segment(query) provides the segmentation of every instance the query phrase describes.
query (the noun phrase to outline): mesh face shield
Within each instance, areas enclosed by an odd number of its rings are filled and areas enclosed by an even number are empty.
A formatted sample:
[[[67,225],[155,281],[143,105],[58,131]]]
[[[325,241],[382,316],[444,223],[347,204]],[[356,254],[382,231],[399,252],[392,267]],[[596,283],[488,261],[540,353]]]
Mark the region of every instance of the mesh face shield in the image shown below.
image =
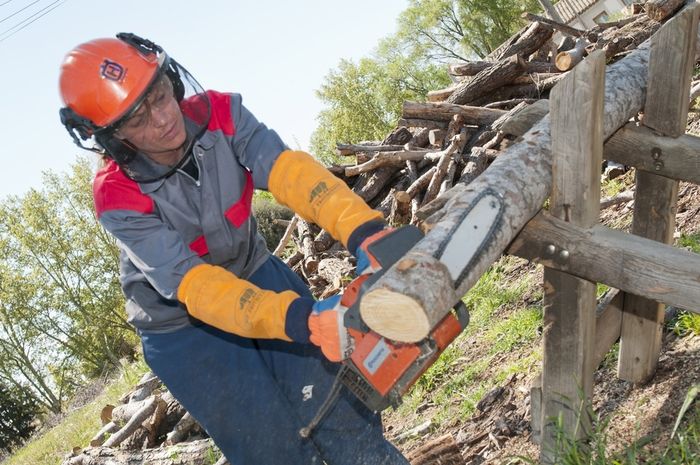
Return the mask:
[[[116,133],[122,124],[132,116],[144,103],[150,92],[146,92],[125,116],[113,124],[105,128],[97,130],[94,135],[95,140],[108,156],[118,163],[127,176],[137,182],[146,183],[156,181],[169,176],[185,163],[195,141],[206,130],[210,116],[210,104],[207,94],[189,72],[173,59],[168,58],[159,76],[154,79],[154,83],[149,87],[149,91],[164,76],[171,81],[174,94],[184,117],[187,135],[183,149],[183,156],[176,165],[172,166],[161,165],[151,160],[127,139],[116,137]]]

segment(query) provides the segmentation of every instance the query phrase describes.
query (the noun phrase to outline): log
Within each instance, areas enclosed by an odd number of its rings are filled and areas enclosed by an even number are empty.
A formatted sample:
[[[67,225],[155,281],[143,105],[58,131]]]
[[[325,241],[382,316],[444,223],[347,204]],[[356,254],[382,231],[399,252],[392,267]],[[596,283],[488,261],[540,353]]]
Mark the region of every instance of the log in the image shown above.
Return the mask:
[[[547,100],[540,100],[530,105],[526,104],[521,104],[512,109],[510,112],[500,118],[492,124],[492,129],[501,133],[517,137],[522,136],[549,112],[549,104]]]
[[[646,238],[629,234],[600,225],[584,229],[553,217],[545,212],[541,212],[526,225],[508,248],[509,253],[590,281],[604,283],[611,287],[696,313],[700,312],[697,303],[700,299],[700,255]],[[561,255],[561,250],[566,250],[568,254]]]
[[[298,220],[298,216],[295,215],[291,220],[287,226],[283,235],[273,252],[273,256],[281,257],[285,250],[288,243],[297,227]]]
[[[406,454],[406,459],[413,465],[463,465],[465,460],[461,453],[460,448],[458,444],[452,435],[448,433],[429,441],[418,448]]]
[[[107,422],[93,437],[89,443],[91,447],[97,447],[102,445],[107,438],[109,434],[117,432],[120,428],[116,423],[112,422]]]
[[[497,61],[512,55],[518,55],[523,57],[527,57],[531,54],[540,49],[553,35],[553,29],[549,26],[539,22],[535,22],[527,26],[522,33],[519,33],[514,36],[515,40],[510,40],[503,44],[490,54],[487,58]]]
[[[497,62],[489,61],[471,61],[473,62],[468,62],[453,64],[449,65],[448,73],[454,76],[463,77],[473,76],[484,70],[493,66]],[[524,62],[524,73],[530,74],[535,73],[554,73],[559,72],[554,64],[546,62]]]
[[[427,188],[423,201],[425,203],[429,202],[437,196],[442,182],[447,173],[450,161],[457,155],[461,153],[461,151],[466,143],[466,134],[459,134],[454,136],[448,147],[443,152],[436,167],[436,170]]]
[[[430,145],[435,146],[442,148],[444,142],[446,131],[441,129],[433,129],[429,131],[429,141]]]
[[[521,15],[522,19],[526,19],[532,22],[537,22],[548,25],[554,29],[559,31],[570,36],[579,37],[583,36],[587,32],[582,30],[575,28],[554,20],[530,13],[526,12]]]
[[[338,156],[349,156],[354,155],[359,152],[374,152],[393,151],[397,151],[402,149],[402,145],[380,145],[358,144],[346,144],[336,143],[336,149]]]
[[[144,400],[150,396],[156,388],[162,385],[162,383],[156,375],[149,371],[143,375],[138,384],[128,393],[119,400],[124,404],[132,402]]]
[[[648,0],[644,5],[644,9],[648,17],[652,19],[660,22],[671,16],[683,6],[686,2],[686,0]]]
[[[495,108],[507,110],[511,109],[515,107],[521,103],[531,104],[535,103],[541,99],[525,98],[518,98],[516,99],[512,99],[494,102],[485,105],[484,108]]]
[[[85,449],[78,455],[65,460],[61,465],[112,465],[116,464],[125,465],[179,465],[183,464],[194,465],[207,465],[211,463],[211,455],[218,450],[211,439],[205,439],[167,447],[137,451],[131,451],[105,447],[89,448]]]
[[[622,203],[628,202],[634,200],[634,191],[628,190],[613,196],[601,199],[600,204],[600,208],[603,209]]]
[[[461,115],[464,119],[464,124],[480,126],[485,125],[490,125],[497,119],[506,112],[504,110],[490,109],[486,109],[478,107],[448,103],[438,103],[434,102],[422,103],[406,101],[403,105],[403,118],[413,118],[430,119],[445,122],[444,128],[446,129],[449,121],[451,121],[454,115]]]
[[[446,99],[447,103],[458,104],[467,104],[489,93],[494,90],[511,83],[514,79],[522,74],[524,67],[524,63],[522,59],[519,55],[513,55],[498,62],[492,66],[482,71],[471,79],[459,83]]]
[[[628,123],[611,137],[604,146],[604,154],[605,158],[642,170],[674,179],[700,184],[700,141],[700,137],[687,134],[677,137],[664,137],[652,130],[632,123]],[[646,150],[639,150],[642,146]]]
[[[485,172],[468,186],[458,185],[445,207],[426,221],[427,234],[403,259],[389,269],[368,291],[360,302],[360,310],[363,320],[375,331],[392,340],[412,342],[422,339],[501,254],[528,220],[536,214],[549,194],[552,180],[549,117],[545,117],[523,136],[522,140],[503,151]],[[637,49],[607,69],[605,117],[603,124],[604,138],[608,137],[640,111],[644,100],[649,54],[648,41]],[[467,227],[470,223],[464,222],[466,213],[484,194],[494,192],[496,198],[502,198],[503,210],[486,246],[470,252],[465,251],[461,227]]]
[[[343,280],[351,274],[354,268],[348,261],[342,259],[330,257],[332,258],[323,258],[319,263],[317,274],[336,289],[340,289],[343,284]]]
[[[448,123],[444,121],[440,121],[428,119],[412,118],[402,118],[398,120],[397,124],[401,126],[412,128],[418,127],[422,128],[431,129],[446,129]]]
[[[578,39],[573,49],[561,52],[556,55],[555,60],[556,67],[561,71],[568,71],[582,61],[586,53],[586,48],[587,42],[582,39]]]
[[[129,437],[134,432],[140,427],[143,422],[155,412],[159,400],[157,396],[153,396],[141,402],[142,404],[141,408],[133,414],[126,424],[122,428],[107,439],[104,443],[104,447],[116,447]]]
[[[165,442],[165,446],[173,445],[182,442],[187,436],[197,423],[195,419],[187,412],[178,422],[175,426],[172,431],[167,434]]]
[[[426,150],[412,151],[400,150],[402,151],[392,151],[380,152],[368,161],[359,165],[347,167],[344,174],[349,177],[373,171],[380,167],[387,166],[393,166],[397,168],[403,165],[407,161],[418,161],[423,159],[430,152]]]
[[[307,275],[313,273],[317,270],[318,262],[309,223],[299,217],[297,224],[297,231],[300,243],[300,250],[304,256],[303,265],[304,270]]]

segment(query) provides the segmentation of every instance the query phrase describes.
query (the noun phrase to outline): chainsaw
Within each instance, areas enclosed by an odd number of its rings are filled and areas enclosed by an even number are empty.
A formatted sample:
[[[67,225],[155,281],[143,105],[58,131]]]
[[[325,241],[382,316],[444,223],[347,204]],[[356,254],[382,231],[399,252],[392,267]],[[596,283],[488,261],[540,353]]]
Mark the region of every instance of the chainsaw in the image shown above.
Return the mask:
[[[404,226],[368,245],[368,251],[381,266],[380,270],[372,274],[361,275],[352,281],[346,288],[341,299],[341,304],[347,308],[344,318],[344,324],[354,341],[354,348],[350,356],[343,362],[338,376],[341,382],[372,411],[379,412],[390,406],[396,408],[401,402],[401,398],[415,383],[422,374],[431,366],[454,339],[462,332],[469,322],[469,314],[461,299],[455,306],[431,331],[423,340],[412,343],[395,342],[381,336],[369,328],[360,317],[359,305],[362,295],[395,263],[399,260],[423,237],[423,233],[415,226]]]
[[[367,249],[381,267],[376,273],[359,275],[345,288],[340,303],[347,308],[344,318],[344,324],[350,336],[354,341],[354,347],[349,357],[343,361],[331,390],[314,418],[299,434],[304,438],[308,437],[336,400],[343,385],[371,410],[377,412],[400,405],[402,396],[411,388],[422,374],[432,365],[451,342],[459,335],[469,322],[469,314],[464,304],[460,300],[455,306],[432,330],[427,337],[420,341],[411,343],[396,342],[383,337],[369,328],[360,317],[359,305],[362,295],[395,263],[400,260],[424,235],[416,226],[404,226],[370,244]]]

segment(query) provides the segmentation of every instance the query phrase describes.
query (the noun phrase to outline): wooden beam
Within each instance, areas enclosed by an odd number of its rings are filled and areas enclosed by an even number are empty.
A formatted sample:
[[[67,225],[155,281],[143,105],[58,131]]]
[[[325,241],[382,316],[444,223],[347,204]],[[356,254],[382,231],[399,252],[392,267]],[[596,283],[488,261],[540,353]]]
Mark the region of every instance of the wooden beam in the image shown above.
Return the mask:
[[[652,38],[648,76],[648,85],[643,124],[658,131],[667,136],[676,137],[684,134],[687,120],[688,99],[698,26],[698,4],[694,2],[665,24]],[[619,378],[633,382],[643,382],[654,374],[661,348],[664,313],[663,305],[656,301],[637,296],[626,296],[624,304],[618,372]],[[678,181],[666,178],[644,171],[637,171],[633,224],[631,233],[667,244],[672,244],[678,196]]]
[[[596,326],[594,350],[594,366],[598,367],[612,347],[620,338],[621,333],[622,315],[624,299],[624,293],[616,289],[612,289],[598,304],[596,312]]]
[[[476,282],[481,275],[496,261],[522,228],[541,208],[550,192],[552,179],[551,162],[550,120],[548,114],[523,136],[521,140],[504,150],[480,176],[468,185],[459,184],[445,194],[449,199],[443,208],[436,212],[425,221],[426,236],[405,257],[387,271],[364,296],[360,303],[360,310],[363,318],[373,330],[396,341],[404,331],[394,332],[391,328],[399,321],[406,321],[407,312],[415,311],[412,340],[420,340]],[[644,99],[649,51],[647,42],[642,44],[633,52],[607,68],[605,89],[604,138],[608,137],[640,111]],[[502,200],[503,209],[482,248],[466,240],[460,241],[456,232],[467,232],[461,229],[469,226],[469,213],[482,197],[490,191]]]
[[[665,177],[700,184],[700,137],[687,134],[677,137],[670,137],[660,136],[657,132],[634,123],[628,123],[615,133],[604,145],[604,158],[614,161]]]
[[[593,389],[593,354],[595,331],[596,283],[550,268],[544,268],[544,320],[541,424],[543,428],[540,460],[544,463],[553,463],[552,451],[555,447],[557,419],[562,419],[561,427],[571,436],[583,437],[589,433],[591,420],[587,413]],[[550,211],[554,217],[582,228],[589,228],[598,222],[600,211],[600,167],[602,162],[605,52],[597,51],[577,66],[554,88],[550,97],[551,130],[553,163],[553,177]]]
[[[599,282],[620,290],[690,311],[699,312],[700,292],[700,255],[692,252],[655,241],[598,225],[588,229],[577,227],[542,212],[533,218],[522,230],[509,247],[507,252],[543,265],[563,271],[591,281]]]

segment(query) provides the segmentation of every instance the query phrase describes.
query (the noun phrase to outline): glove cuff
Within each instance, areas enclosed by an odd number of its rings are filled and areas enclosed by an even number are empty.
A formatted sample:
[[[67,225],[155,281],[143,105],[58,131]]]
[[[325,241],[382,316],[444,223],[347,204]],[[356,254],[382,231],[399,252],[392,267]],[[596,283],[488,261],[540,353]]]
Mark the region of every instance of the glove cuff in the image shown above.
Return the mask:
[[[308,325],[308,319],[315,301],[314,299],[306,297],[299,297],[292,301],[288,308],[285,320],[285,331],[288,337],[292,339],[294,342],[305,343],[309,342],[310,331]]]
[[[361,225],[354,230],[349,237],[347,248],[356,258],[358,255],[358,249],[364,240],[387,227],[387,223],[383,220],[371,220]]]

